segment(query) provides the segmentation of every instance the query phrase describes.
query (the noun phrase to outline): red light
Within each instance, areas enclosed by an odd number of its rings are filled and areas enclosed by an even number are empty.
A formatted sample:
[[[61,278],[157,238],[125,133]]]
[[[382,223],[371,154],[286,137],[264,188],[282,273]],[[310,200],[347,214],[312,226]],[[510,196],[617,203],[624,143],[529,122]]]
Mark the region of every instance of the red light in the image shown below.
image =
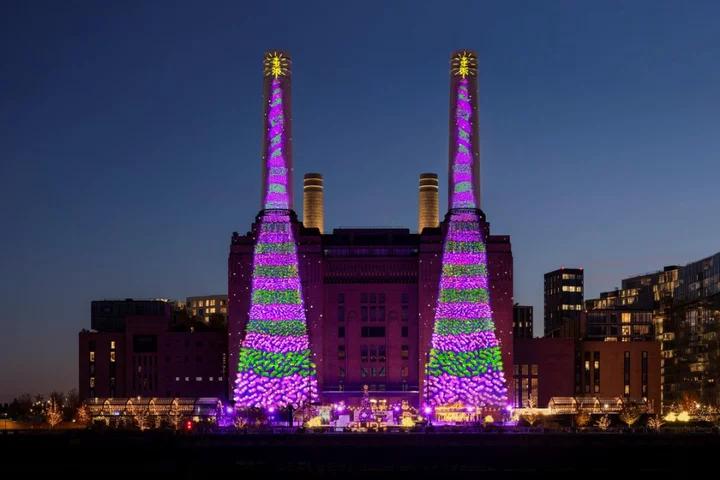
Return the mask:
[[[187,421],[186,425],[186,429],[189,430],[193,429],[192,428],[192,421]]]

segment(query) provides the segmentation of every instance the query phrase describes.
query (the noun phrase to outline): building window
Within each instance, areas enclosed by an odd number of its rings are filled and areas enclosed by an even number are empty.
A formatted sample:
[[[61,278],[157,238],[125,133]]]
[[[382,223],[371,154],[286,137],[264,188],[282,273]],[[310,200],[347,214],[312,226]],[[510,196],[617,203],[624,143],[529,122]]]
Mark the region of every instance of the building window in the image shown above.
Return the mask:
[[[95,377],[90,377],[90,388],[94,388],[95,386]]]
[[[409,337],[409,327],[407,326],[402,326],[401,331],[402,337],[406,338]]]
[[[409,357],[409,346],[407,345],[402,345],[401,348],[401,358],[404,359],[408,359]]]
[[[110,354],[110,362],[115,362],[116,360],[116,353],[115,351],[111,351]]]
[[[528,376],[529,372],[529,366],[527,365],[522,365],[521,371],[523,376]]]
[[[600,393],[600,352],[596,351],[593,354],[593,359],[594,367],[593,371],[594,389],[594,393]]]
[[[624,396],[629,398],[630,392],[630,352],[625,350],[624,355]]]
[[[408,306],[406,305],[402,305],[401,310],[401,320],[404,321],[408,321],[409,315]]]
[[[370,362],[376,362],[377,360],[377,346],[375,345],[371,345],[370,348]]]
[[[345,351],[345,346],[343,345],[339,345],[338,348],[338,353],[337,355],[338,359],[345,359],[346,352]]]
[[[590,393],[591,378],[590,363],[590,352],[585,351],[584,354],[584,393]]]
[[[386,327],[361,327],[361,338],[381,338],[385,337],[386,333]]]
[[[340,322],[344,322],[345,320],[345,309],[344,305],[339,305],[337,309],[337,320]]]
[[[202,377],[196,377],[196,381],[202,381]]]
[[[92,362],[95,362],[95,353],[96,352],[92,351],[88,353],[90,354],[90,360],[88,361]]]
[[[402,367],[401,372],[401,377],[405,379],[406,378],[409,376],[409,367],[405,366],[406,367]]]
[[[338,338],[344,338],[345,336],[345,327],[343,326],[339,327],[338,328]]]
[[[367,303],[368,301],[368,294],[366,293],[361,293],[361,303]]]
[[[379,367],[378,370],[378,376],[381,377],[385,377],[386,375],[386,371],[385,367]]]
[[[116,343],[115,341],[111,341],[110,343],[110,347],[113,351],[116,347]]]
[[[538,375],[538,365],[531,365],[531,375],[536,376]]]
[[[366,367],[361,367],[361,377],[364,378],[368,377],[368,368]]]
[[[368,307],[366,306],[361,306],[361,321],[368,321]]]
[[[385,306],[379,306],[378,309],[378,320],[381,321],[385,321],[386,317],[386,311]]]
[[[401,296],[401,303],[405,304],[408,303],[409,299],[408,293],[402,293]]]
[[[338,370],[338,375],[339,379],[344,379],[345,377],[345,368],[340,367]]]
[[[368,346],[366,345],[361,345],[361,362],[367,362],[368,360]]]
[[[386,347],[383,343],[383,345],[379,345],[379,351],[378,360],[381,362],[385,362],[386,360]]]
[[[378,303],[383,304],[385,303],[385,295],[384,293],[380,293],[379,295],[378,293]]]
[[[344,304],[345,302],[345,297],[344,293],[339,293],[337,299],[338,304]]]
[[[648,354],[647,350],[642,352],[641,367],[641,375],[642,393],[643,397],[647,397],[648,387]]]
[[[370,309],[370,321],[373,322],[377,321],[377,307],[375,306],[371,306]]]
[[[375,293],[373,293],[369,295],[370,303],[373,304],[377,303],[377,297]]]
[[[521,388],[523,393],[522,402],[522,407],[526,408],[529,406],[528,404],[531,399],[531,393],[529,389],[529,378],[525,377],[520,379],[521,381]]]
[[[581,375],[582,371],[581,352],[575,352],[575,393],[580,395],[581,391],[581,381],[582,377]]]

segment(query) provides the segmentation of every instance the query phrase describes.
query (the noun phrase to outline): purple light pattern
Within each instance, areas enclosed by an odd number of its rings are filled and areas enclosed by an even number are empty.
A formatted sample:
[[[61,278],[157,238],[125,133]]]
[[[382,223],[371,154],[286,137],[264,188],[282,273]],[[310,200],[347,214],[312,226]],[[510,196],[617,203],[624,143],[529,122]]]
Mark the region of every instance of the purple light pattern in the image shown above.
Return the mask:
[[[271,95],[267,117],[267,136],[266,181],[263,206],[264,212],[259,222],[259,231],[253,256],[252,301],[249,313],[248,330],[241,346],[234,399],[236,408],[249,407],[263,407],[273,412],[276,407],[289,405],[298,406],[318,398],[315,367],[311,360],[310,344],[306,329],[293,329],[293,335],[258,333],[258,329],[267,332],[289,332],[285,329],[267,328],[266,322],[290,321],[306,325],[306,317],[298,270],[298,257],[289,210],[291,204],[288,187],[293,182],[286,160],[286,145],[285,126],[287,121],[284,112],[283,86],[276,77],[271,84]]]
[[[498,346],[498,340],[492,331],[479,331],[468,334],[446,335],[433,335],[431,342],[433,349],[457,352],[465,352],[496,347]]]
[[[449,227],[446,234],[442,262],[443,268],[435,314],[435,330],[432,336],[426,388],[430,405],[463,404],[467,407],[504,405],[508,396],[500,356],[500,349],[492,321],[493,315],[488,294],[479,294],[480,290],[490,291],[485,243],[473,183],[473,124],[471,99],[467,79],[463,78],[457,86],[455,110],[456,114],[455,151],[451,166],[452,186]],[[465,299],[478,299],[472,302]]]

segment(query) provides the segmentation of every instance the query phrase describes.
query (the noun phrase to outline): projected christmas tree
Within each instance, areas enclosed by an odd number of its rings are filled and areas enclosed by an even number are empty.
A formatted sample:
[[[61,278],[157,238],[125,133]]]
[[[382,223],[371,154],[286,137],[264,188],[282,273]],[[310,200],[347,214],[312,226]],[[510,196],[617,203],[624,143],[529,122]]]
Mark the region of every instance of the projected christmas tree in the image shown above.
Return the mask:
[[[453,60],[453,74],[461,78],[454,78],[453,126],[455,133],[451,159],[449,224],[445,240],[442,261],[442,270],[426,379],[427,396],[431,404],[440,405],[459,403],[469,406],[497,406],[506,403],[507,394],[500,349],[496,336],[489,296],[490,287],[487,266],[487,255],[479,208],[476,169],[479,162],[477,144],[477,127],[475,118],[477,85],[467,78],[476,74],[475,56],[461,51]],[[472,84],[475,91],[469,91]]]
[[[263,201],[253,259],[253,270],[250,312],[246,335],[241,345],[234,399],[237,407],[283,407],[287,405],[299,406],[317,398],[315,366],[312,362],[304,305],[298,269],[298,254],[291,223],[292,205],[292,162],[290,140],[290,107],[285,95],[290,86],[289,56],[274,52],[265,58],[266,92],[265,116],[267,124],[264,146],[264,182]]]

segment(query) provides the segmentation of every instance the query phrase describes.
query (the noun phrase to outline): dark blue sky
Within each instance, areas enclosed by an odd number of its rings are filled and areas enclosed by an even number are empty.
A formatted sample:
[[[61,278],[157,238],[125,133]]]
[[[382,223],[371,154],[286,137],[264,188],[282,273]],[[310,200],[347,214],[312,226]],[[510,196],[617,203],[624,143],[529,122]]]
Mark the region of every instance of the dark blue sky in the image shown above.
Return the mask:
[[[89,325],[90,300],[120,297],[183,297],[226,291],[226,264],[231,231],[246,231],[260,206],[261,58],[265,49],[288,49],[293,56],[295,191],[309,170],[325,174],[326,227],[367,225],[416,227],[418,173],[437,171],[444,191],[447,177],[448,57],[453,49],[466,48],[479,51],[483,206],[495,234],[511,234],[515,261],[515,300],[534,305],[538,334],[542,321],[542,274],[563,265],[585,267],[587,297],[612,288],[625,276],[698,259],[720,250],[720,225],[716,220],[720,141],[720,38],[716,32],[720,6],[716,2],[616,1],[565,2],[393,1],[335,2],[169,1],[25,1],[5,2],[0,9],[0,153],[3,181],[0,197],[2,274],[0,278],[0,401],[27,391],[67,390],[77,385],[77,331]],[[296,195],[296,210],[302,211],[302,195]]]

